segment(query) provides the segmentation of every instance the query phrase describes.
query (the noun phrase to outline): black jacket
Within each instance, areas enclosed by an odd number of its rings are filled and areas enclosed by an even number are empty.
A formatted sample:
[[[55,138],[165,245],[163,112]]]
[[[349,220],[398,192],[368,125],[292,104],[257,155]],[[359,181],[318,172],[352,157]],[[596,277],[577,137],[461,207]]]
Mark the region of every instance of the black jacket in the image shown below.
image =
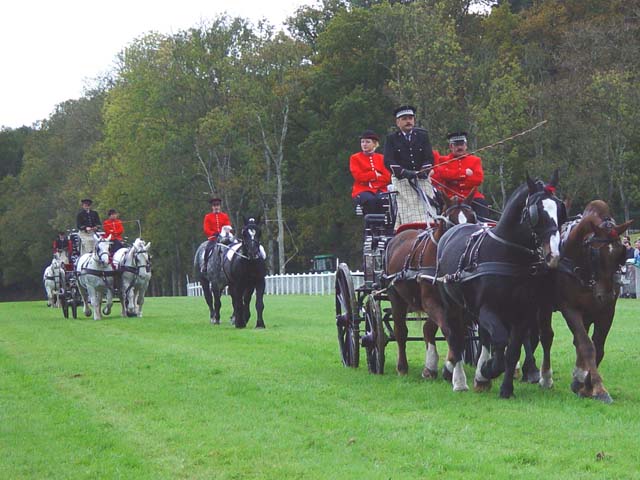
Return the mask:
[[[424,168],[433,166],[434,162],[431,144],[426,130],[414,128],[411,134],[411,140],[408,142],[403,133],[399,130],[388,135],[384,147],[384,162],[386,167],[397,176],[397,172],[401,169],[416,171]]]
[[[101,226],[101,222],[98,213],[92,210],[86,211],[83,209],[77,214],[77,229],[81,231],[86,231],[86,227],[92,227]]]

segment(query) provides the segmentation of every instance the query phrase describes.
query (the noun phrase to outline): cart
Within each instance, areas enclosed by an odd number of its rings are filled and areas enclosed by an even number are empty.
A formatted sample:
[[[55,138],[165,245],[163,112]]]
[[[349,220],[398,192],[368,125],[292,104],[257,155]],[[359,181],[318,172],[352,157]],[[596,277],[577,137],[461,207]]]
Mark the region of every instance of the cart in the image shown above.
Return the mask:
[[[395,217],[394,192],[387,194],[386,213],[364,215],[363,256],[362,264],[363,268],[362,280],[356,288],[354,279],[361,280],[351,270],[346,263],[340,263],[336,268],[335,292],[336,323],[340,353],[343,365],[347,367],[358,368],[360,359],[360,347],[364,348],[369,373],[384,374],[385,350],[388,343],[395,341],[390,304],[385,288],[383,275],[384,271],[383,260],[386,246],[393,237]],[[480,349],[477,326],[468,325],[463,359],[467,364],[476,365]],[[428,320],[428,316],[411,314],[405,320],[421,322]],[[409,336],[408,341],[424,341],[422,336]],[[437,337],[438,341],[445,337]]]

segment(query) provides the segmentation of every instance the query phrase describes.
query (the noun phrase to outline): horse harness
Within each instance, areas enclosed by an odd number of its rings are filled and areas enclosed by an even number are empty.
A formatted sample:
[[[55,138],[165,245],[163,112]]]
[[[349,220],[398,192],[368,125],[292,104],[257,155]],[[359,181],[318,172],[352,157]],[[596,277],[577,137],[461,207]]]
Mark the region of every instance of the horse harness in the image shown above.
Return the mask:
[[[456,272],[436,278],[445,283],[462,283],[486,275],[494,275],[510,277],[534,277],[546,273],[547,269],[543,258],[538,248],[534,250],[504,239],[496,234],[489,227],[484,227],[471,234],[467,240],[465,247],[457,266]],[[531,263],[523,264],[504,262],[479,262],[478,257],[482,246],[487,236],[501,244],[525,254],[535,260]],[[535,241],[537,247],[537,238],[534,234]]]
[[[600,271],[599,267],[600,253],[602,248],[619,240],[618,236],[603,237],[599,237],[592,233],[585,238],[582,242],[581,248],[586,261],[583,266],[577,265],[575,260],[565,256],[562,251],[571,231],[581,221],[582,217],[581,215],[572,220],[566,227],[563,237],[563,241],[561,245],[561,257],[558,266],[559,271],[565,273],[578,280],[583,288],[593,289],[598,281]],[[603,219],[605,223],[613,223],[611,218],[607,217]],[[602,244],[598,247],[594,247],[593,244]]]

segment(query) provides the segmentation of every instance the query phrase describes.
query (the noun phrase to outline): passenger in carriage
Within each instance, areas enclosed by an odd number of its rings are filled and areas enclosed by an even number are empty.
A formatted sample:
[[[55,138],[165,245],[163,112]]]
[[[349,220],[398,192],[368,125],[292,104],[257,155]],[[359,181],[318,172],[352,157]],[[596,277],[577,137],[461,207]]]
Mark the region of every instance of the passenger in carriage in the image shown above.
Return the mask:
[[[437,215],[435,193],[429,178],[430,170],[434,163],[432,147],[426,130],[415,127],[416,109],[412,106],[407,105],[394,109],[395,123],[399,130],[387,136],[384,147],[384,164],[392,172],[392,183],[396,191],[397,212],[395,228],[403,224],[414,223],[428,223]]]
[[[111,235],[111,242],[110,250],[111,254],[115,253],[118,249],[123,248],[122,240],[123,241],[122,236],[124,232],[123,222],[119,218],[119,212],[115,209],[110,209],[108,212],[108,219],[104,221],[103,225],[104,237],[107,238]]]
[[[58,257],[64,265],[68,265],[70,261],[70,258],[72,250],[72,244],[70,239],[69,239],[64,231],[59,231],[57,236],[53,243],[53,254],[58,256]]]
[[[355,205],[360,205],[364,214],[384,213],[383,198],[382,194],[387,192],[387,187],[391,182],[391,175],[385,166],[383,155],[375,152],[379,145],[379,137],[374,131],[366,130],[360,137],[361,151],[352,155],[350,159],[350,170],[354,180],[352,191],[352,200]]]
[[[215,248],[218,242],[227,243],[231,240],[228,235],[221,239],[221,234],[224,226],[229,227],[223,230],[227,231],[232,230],[232,226],[229,216],[224,212],[222,212],[221,205],[222,202],[220,198],[213,198],[209,200],[211,207],[211,212],[205,215],[203,223],[203,230],[209,241],[207,244],[205,251],[202,272],[206,272],[208,260],[212,252]]]
[[[98,213],[91,209],[92,201],[91,199],[86,198],[82,200],[81,199],[82,209],[77,215],[77,227],[80,240],[80,255],[87,253],[92,252],[95,246],[94,234],[101,226],[101,222]]]
[[[447,135],[450,153],[445,156],[438,156],[431,180],[436,189],[450,197],[457,197],[463,200],[469,195],[472,189],[476,188],[472,208],[481,219],[488,219],[491,214],[483,194],[477,189],[482,183],[484,177],[481,158],[468,153],[467,132],[454,132]]]

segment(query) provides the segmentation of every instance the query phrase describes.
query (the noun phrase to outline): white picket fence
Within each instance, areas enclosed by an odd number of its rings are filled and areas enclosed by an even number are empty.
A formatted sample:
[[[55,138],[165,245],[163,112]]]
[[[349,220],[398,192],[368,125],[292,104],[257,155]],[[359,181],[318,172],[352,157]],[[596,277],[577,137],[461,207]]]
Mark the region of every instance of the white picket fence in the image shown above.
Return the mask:
[[[265,278],[266,282],[265,293],[269,295],[287,295],[291,294],[312,295],[335,295],[335,272],[326,272],[324,273],[310,273],[296,274],[270,275]],[[190,283],[187,276],[187,296],[203,296],[201,284],[197,283]],[[355,289],[364,283],[364,273],[359,271],[355,271],[351,273]]]

